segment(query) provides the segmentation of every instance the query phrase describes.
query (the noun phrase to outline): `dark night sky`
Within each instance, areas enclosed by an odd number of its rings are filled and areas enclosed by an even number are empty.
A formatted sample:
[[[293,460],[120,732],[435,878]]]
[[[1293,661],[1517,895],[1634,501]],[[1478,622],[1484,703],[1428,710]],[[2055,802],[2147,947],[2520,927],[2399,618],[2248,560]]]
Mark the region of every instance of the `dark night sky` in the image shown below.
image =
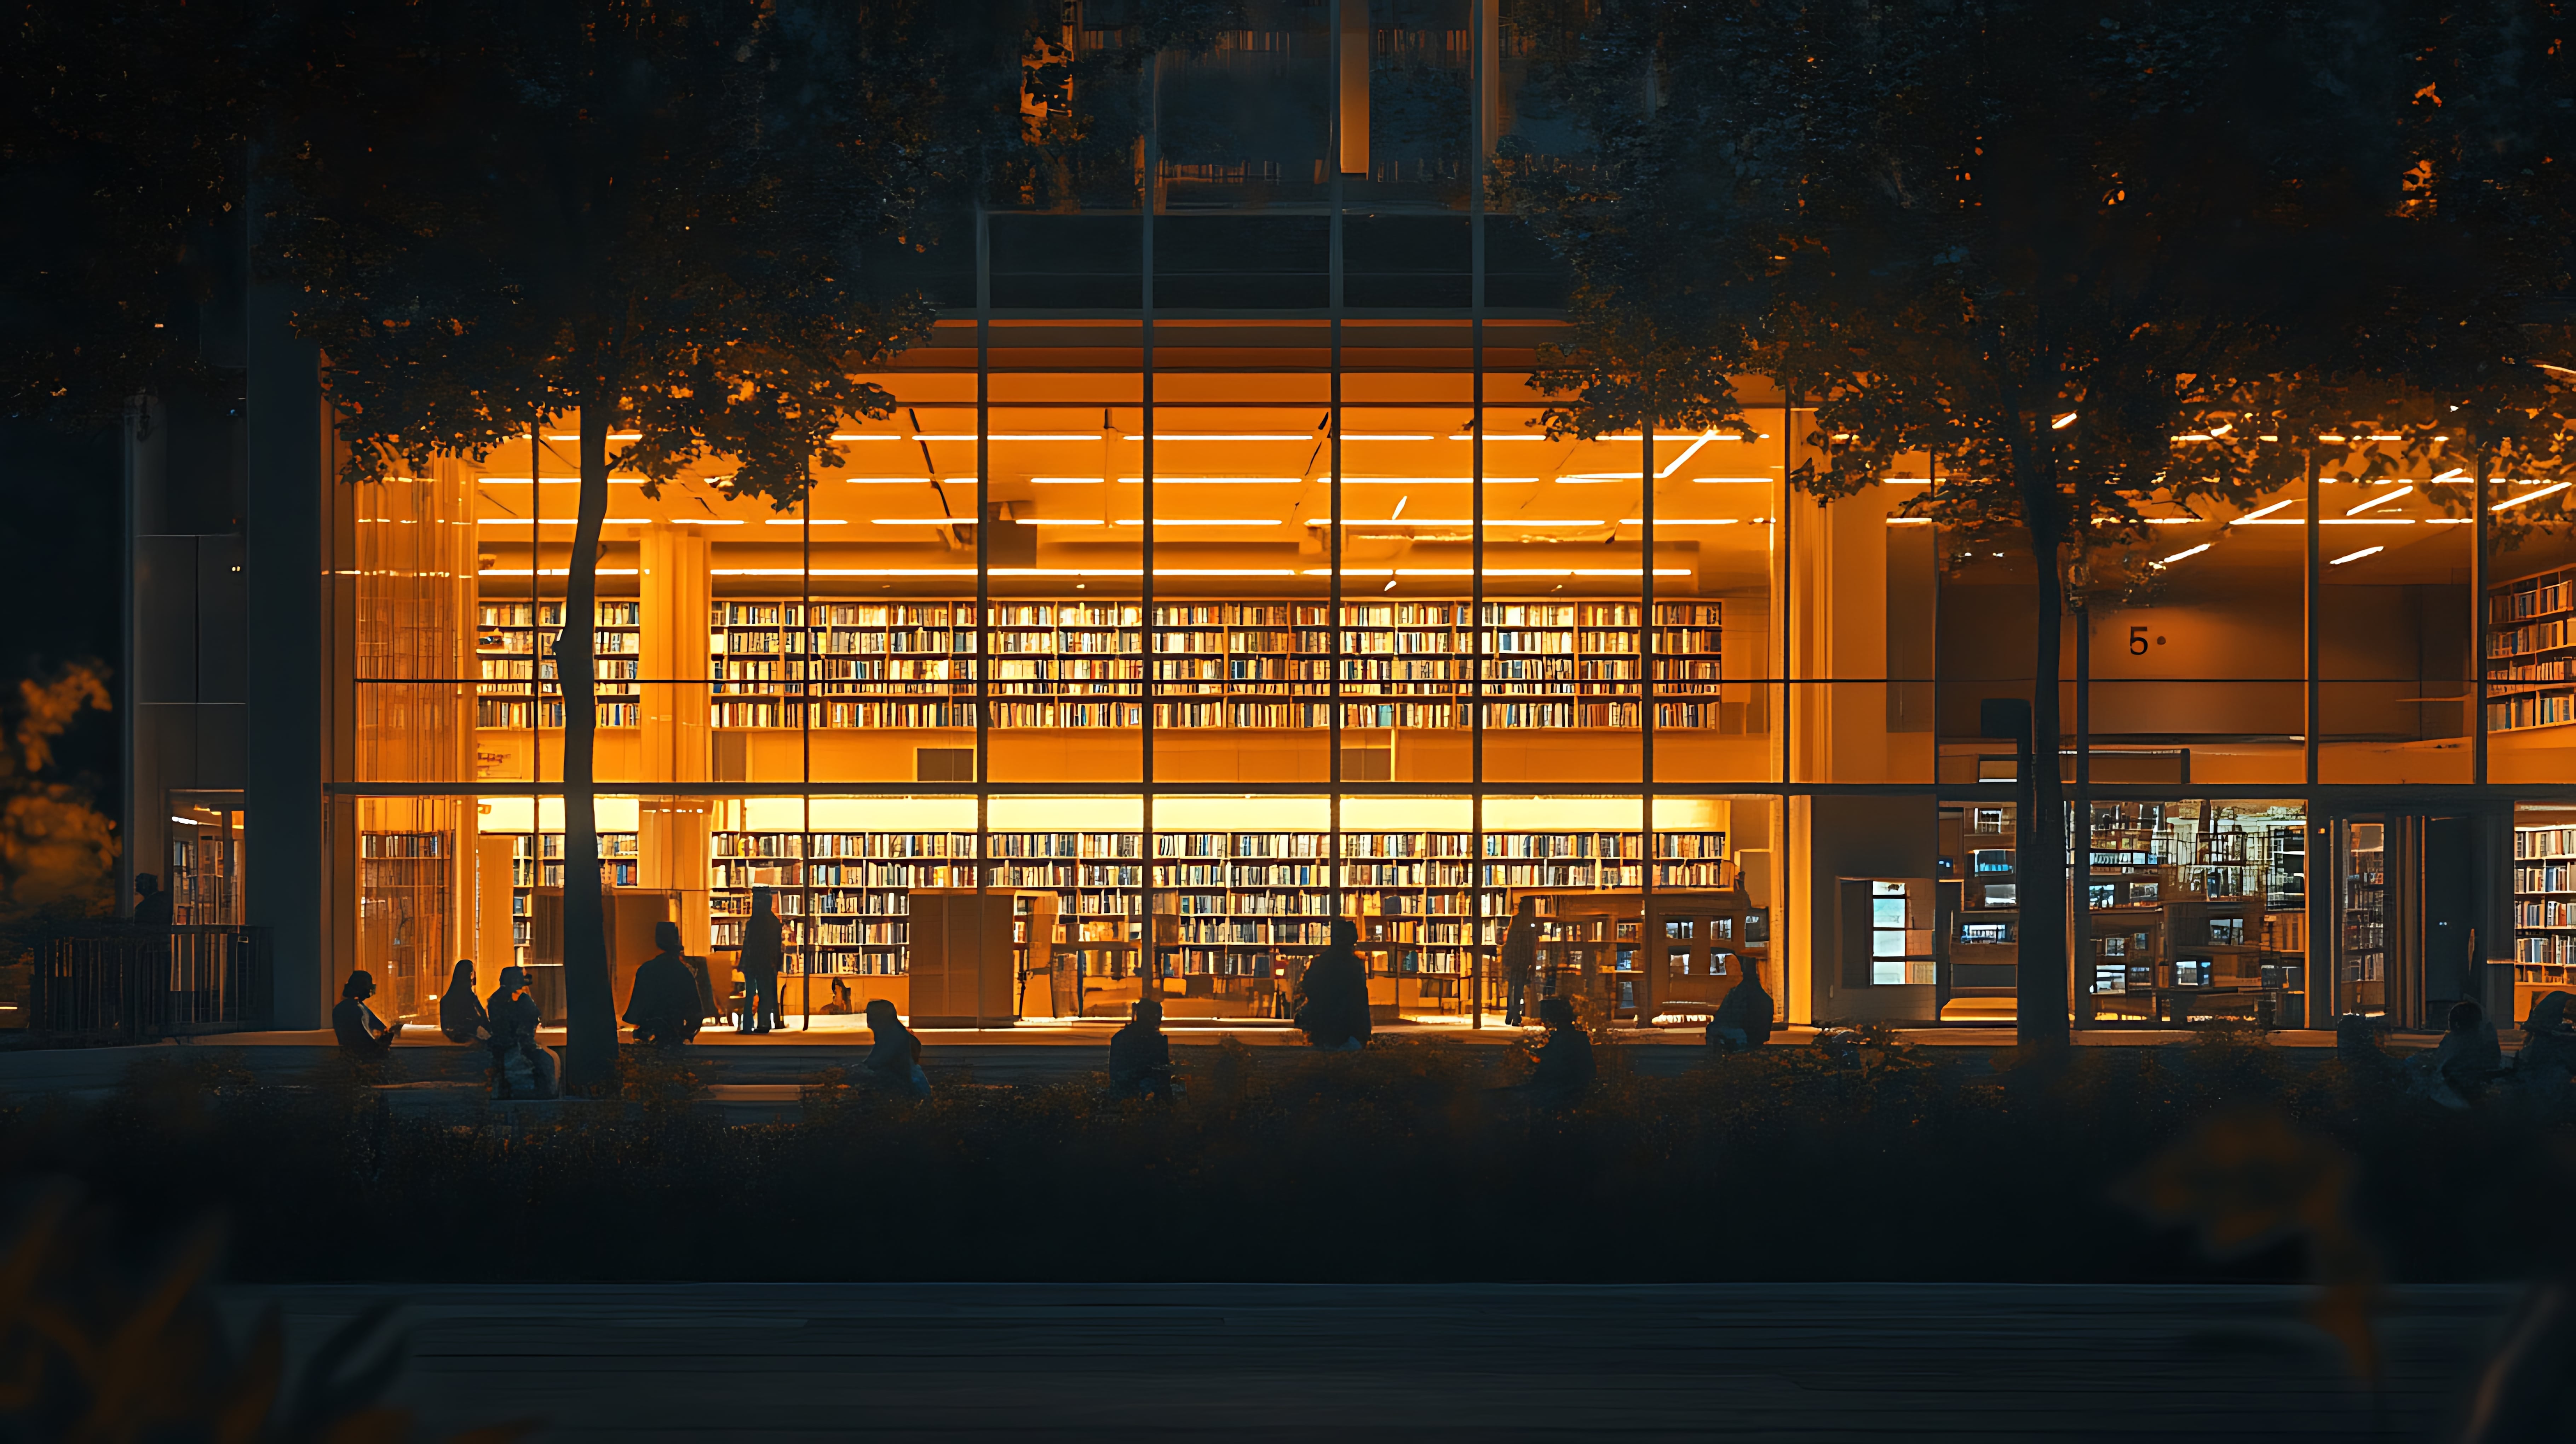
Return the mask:
[[[20,678],[47,674],[67,660],[95,659],[113,667],[117,659],[122,573],[121,445],[114,428],[76,435],[27,424],[0,423],[0,605],[5,605],[6,632],[0,635],[0,683],[14,692]],[[100,801],[113,805],[118,731],[114,718],[94,713],[58,745],[58,767],[106,786]],[[121,706],[124,700],[123,678],[110,677]]]

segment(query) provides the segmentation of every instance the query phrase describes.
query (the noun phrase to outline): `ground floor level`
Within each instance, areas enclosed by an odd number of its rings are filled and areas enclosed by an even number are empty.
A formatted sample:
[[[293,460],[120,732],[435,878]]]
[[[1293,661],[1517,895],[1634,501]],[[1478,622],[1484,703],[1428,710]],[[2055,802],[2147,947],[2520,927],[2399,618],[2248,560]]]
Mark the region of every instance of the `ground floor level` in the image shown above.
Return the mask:
[[[2453,1002],[2473,998],[2503,1020],[2576,979],[2576,803],[2482,788],[2374,795],[2296,789],[2246,796],[2194,785],[2083,787],[2068,808],[2067,864],[2053,885],[2025,862],[2030,830],[2009,779],[1961,787],[1604,792],[991,789],[724,791],[714,784],[608,793],[595,803],[612,971],[621,997],[666,920],[707,968],[710,1012],[729,1018],[747,1006],[734,965],[756,905],[781,919],[785,959],[776,1002],[791,1028],[827,1027],[884,998],[920,1027],[1120,1018],[1149,995],[1177,1022],[1281,1022],[1337,918],[1355,924],[1377,1020],[1476,1029],[1518,1022],[1540,995],[1570,994],[1615,1023],[1695,1029],[1739,984],[1758,979],[1781,1026],[1873,1021],[1977,1029],[2013,1023],[2032,887],[2064,887],[2069,1017],[2080,1027],[2157,1029],[2233,1021],[2268,1029],[2323,1029],[2347,1013],[2436,1030]],[[427,1023],[465,961],[486,994],[504,966],[527,969],[547,1020],[563,1018],[565,814],[560,796],[522,788],[338,792],[323,799],[304,853],[241,792],[172,793],[165,876],[180,924],[278,931],[271,1025],[315,1028],[352,970],[372,973],[385,1017]],[[1525,974],[1504,962],[1504,942],[1525,915],[1535,943]]]

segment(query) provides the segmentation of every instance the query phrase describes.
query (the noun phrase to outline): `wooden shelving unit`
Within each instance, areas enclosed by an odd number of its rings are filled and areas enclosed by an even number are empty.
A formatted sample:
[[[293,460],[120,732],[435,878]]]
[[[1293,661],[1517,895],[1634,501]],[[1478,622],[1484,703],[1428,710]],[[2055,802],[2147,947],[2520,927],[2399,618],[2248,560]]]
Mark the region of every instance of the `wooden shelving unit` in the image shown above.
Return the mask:
[[[538,655],[541,642],[562,631],[564,601],[485,601],[479,603],[477,726],[485,728],[562,727],[563,705],[554,658]],[[594,637],[597,726],[631,728],[640,724],[640,656],[642,648],[640,603],[632,600],[598,601]]]
[[[1144,679],[1151,664],[1157,728],[1323,728],[1332,724],[1333,656],[1338,629],[1342,726],[1352,729],[1467,727],[1476,637],[1466,601],[1344,602],[1337,629],[1329,604],[1253,601],[1157,603],[1148,626],[1140,603],[1032,600],[993,604],[988,682],[989,725],[1006,729],[1137,727],[1144,723]],[[977,625],[972,605],[814,602],[747,600],[715,603],[711,620],[712,725],[723,728],[971,728]],[[1484,725],[1492,729],[1634,728],[1640,719],[1642,609],[1634,603],[1493,601],[1483,608]],[[1656,610],[1659,726],[1718,729],[1723,604],[1660,603]]]
[[[2556,825],[2515,827],[2513,902],[2515,914],[2514,960],[2515,1018],[2526,1016],[2532,1001],[2552,990],[2576,987],[2576,827]]]
[[[2498,586],[2489,591],[2485,654],[2488,725],[2490,732],[2525,730],[2576,723],[2576,625],[2576,569],[2561,568]]]

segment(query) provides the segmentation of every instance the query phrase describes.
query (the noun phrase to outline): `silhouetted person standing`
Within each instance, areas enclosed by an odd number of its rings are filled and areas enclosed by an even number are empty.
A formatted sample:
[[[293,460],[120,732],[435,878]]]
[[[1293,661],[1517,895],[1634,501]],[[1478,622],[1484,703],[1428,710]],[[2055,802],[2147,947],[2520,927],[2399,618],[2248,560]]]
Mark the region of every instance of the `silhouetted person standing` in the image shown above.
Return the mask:
[[[633,1026],[637,1041],[671,1048],[688,1042],[697,1034],[702,1020],[700,997],[696,981],[681,956],[681,940],[677,925],[667,920],[655,924],[655,939],[659,952],[639,965],[623,1020]]]
[[[885,1091],[925,1098],[929,1092],[928,1080],[919,1062],[922,1050],[919,1039],[902,1023],[891,1000],[870,999],[864,1013],[872,1033],[872,1046],[861,1066],[865,1081]]]
[[[1113,1094],[1123,1097],[1149,1096],[1169,1102],[1172,1096],[1172,1069],[1169,1040],[1161,1030],[1164,1009],[1158,1000],[1148,998],[1134,1004],[1131,1022],[1121,1028],[1110,1040],[1108,1064]]]
[[[152,873],[137,873],[134,879],[134,888],[137,895],[132,918],[134,926],[165,929],[174,926],[174,901],[171,895],[162,889],[159,877]]]
[[[403,1026],[399,1021],[388,1026],[365,1002],[378,991],[372,974],[364,969],[353,971],[344,985],[342,998],[332,1011],[332,1023],[336,1039],[345,1056],[364,1062],[381,1061],[388,1055]]]
[[[1506,1022],[1508,1026],[1520,1026],[1525,1016],[1526,1000],[1535,975],[1537,956],[1537,937],[1536,898],[1525,895],[1519,900],[1500,950],[1499,969],[1507,989]]]
[[[1365,973],[1355,947],[1359,937],[1356,923],[1337,918],[1331,924],[1332,944],[1306,967],[1303,979],[1304,1003],[1297,1012],[1296,1025],[1306,1034],[1313,1046],[1330,1051],[1356,1051],[1363,1047],[1372,1032]]]
[[[539,1009],[530,995],[528,977],[523,969],[512,965],[501,970],[498,985],[487,1007],[488,1045],[496,1075],[496,1096],[507,1098],[511,1092],[508,1069],[511,1059],[524,1058],[530,1065],[538,1098],[554,1098],[558,1089],[559,1065],[554,1053],[538,1044]]]
[[[440,999],[440,1029],[451,1041],[462,1044],[488,1039],[488,1014],[482,1002],[476,995],[475,965],[471,959],[460,959],[455,965],[449,987]]]
[[[1536,1067],[1526,1086],[1530,1095],[1543,1102],[1565,1105],[1583,1096],[1594,1083],[1597,1072],[1590,1039],[1577,1024],[1571,1000],[1557,995],[1540,999],[1536,1012],[1549,1033],[1537,1056]]]
[[[783,965],[783,927],[773,908],[771,888],[757,885],[752,891],[752,910],[746,921],[736,967],[743,980],[744,1006],[742,1031],[765,1034],[771,1032],[778,1021],[777,980]]]
[[[1775,1001],[1760,982],[1758,965],[1748,960],[1738,960],[1744,974],[1720,1002],[1704,1034],[1710,1049],[1729,1052],[1746,1050],[1766,1044],[1774,1029]]]

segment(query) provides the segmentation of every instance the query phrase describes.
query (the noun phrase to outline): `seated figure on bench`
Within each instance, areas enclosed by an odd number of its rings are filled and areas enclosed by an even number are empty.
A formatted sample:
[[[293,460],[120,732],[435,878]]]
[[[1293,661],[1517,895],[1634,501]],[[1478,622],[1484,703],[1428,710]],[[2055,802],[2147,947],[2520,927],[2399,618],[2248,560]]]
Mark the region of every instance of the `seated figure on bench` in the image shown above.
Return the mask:
[[[558,1066],[555,1054],[538,1043],[539,1010],[530,995],[528,975],[521,967],[502,968],[498,986],[486,1005],[488,1044],[494,1070],[495,1097],[507,1099],[517,1095],[518,1079],[524,1079],[530,1097],[553,1098],[558,1094]]]

